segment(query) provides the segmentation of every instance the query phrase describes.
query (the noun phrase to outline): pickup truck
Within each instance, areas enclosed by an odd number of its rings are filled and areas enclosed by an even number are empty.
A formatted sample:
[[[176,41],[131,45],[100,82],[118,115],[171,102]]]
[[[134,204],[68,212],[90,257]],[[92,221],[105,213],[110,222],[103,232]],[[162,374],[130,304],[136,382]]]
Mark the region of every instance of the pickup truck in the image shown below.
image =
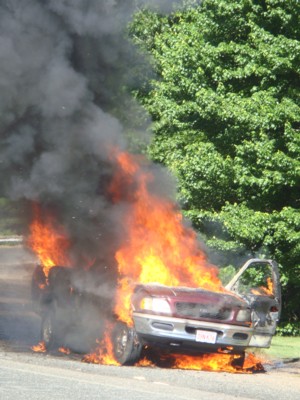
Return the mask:
[[[176,353],[226,353],[244,355],[245,350],[252,347],[266,348],[270,346],[280,316],[281,306],[281,294],[278,267],[275,261],[255,258],[247,261],[221,292],[213,292],[200,288],[170,287],[154,283],[148,284],[136,284],[131,300],[133,325],[128,326],[114,315],[114,288],[109,286],[105,277],[89,277],[89,273],[84,273],[68,268],[56,266],[51,269],[47,280],[40,265],[34,272],[32,283],[32,294],[34,309],[41,317],[41,337],[48,349],[57,346],[67,345],[77,351],[79,340],[89,347],[99,335],[103,334],[104,321],[108,319],[113,323],[112,340],[115,359],[122,365],[132,365],[140,359],[142,350],[146,346],[158,351],[162,349]],[[93,283],[93,291],[88,283],[86,279]]]

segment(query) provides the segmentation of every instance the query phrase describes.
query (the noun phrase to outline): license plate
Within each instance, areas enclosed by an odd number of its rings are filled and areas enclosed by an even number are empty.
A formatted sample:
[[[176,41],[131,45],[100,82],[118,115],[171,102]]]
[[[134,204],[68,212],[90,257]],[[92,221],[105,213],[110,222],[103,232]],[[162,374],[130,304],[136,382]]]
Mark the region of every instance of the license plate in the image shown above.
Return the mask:
[[[196,333],[196,341],[199,342],[210,343],[215,344],[216,342],[217,333],[215,332],[201,330],[197,330]]]

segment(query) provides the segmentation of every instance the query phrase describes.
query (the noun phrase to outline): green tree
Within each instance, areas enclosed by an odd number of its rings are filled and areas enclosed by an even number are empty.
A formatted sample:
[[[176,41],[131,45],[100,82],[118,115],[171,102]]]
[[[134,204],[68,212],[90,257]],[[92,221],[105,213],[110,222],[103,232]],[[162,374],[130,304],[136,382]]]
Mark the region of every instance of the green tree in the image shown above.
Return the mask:
[[[4,238],[11,236],[22,235],[22,224],[25,218],[24,214],[26,210],[22,206],[20,202],[13,202],[5,198],[0,197],[0,237]]]
[[[148,80],[136,95],[154,119],[155,136],[148,153],[152,159],[169,167],[178,178],[179,198],[187,216],[193,221],[195,227],[204,234],[210,247],[223,253],[223,264],[228,263],[232,256],[262,254],[276,259],[281,265],[282,282],[284,289],[284,319],[291,321],[300,319],[300,189],[300,2],[296,0],[205,0],[194,4],[172,14],[165,16],[146,10],[138,12],[130,27],[130,33],[134,42],[150,55],[157,76]]]

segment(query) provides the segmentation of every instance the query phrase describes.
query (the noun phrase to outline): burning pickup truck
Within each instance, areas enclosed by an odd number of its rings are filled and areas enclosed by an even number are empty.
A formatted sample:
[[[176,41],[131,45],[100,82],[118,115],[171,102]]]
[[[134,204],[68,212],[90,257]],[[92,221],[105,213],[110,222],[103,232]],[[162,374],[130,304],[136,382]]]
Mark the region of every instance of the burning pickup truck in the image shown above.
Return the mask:
[[[81,279],[78,279],[78,271],[63,267],[53,267],[46,278],[40,265],[34,272],[32,290],[34,306],[42,321],[41,336],[47,348],[69,345],[66,341],[77,331],[82,333],[77,337],[84,338],[88,327],[94,321],[94,331],[87,343],[91,343],[103,330],[103,321],[109,319],[114,327],[111,333],[114,357],[122,365],[132,365],[140,359],[143,348],[162,349],[177,353],[226,353],[243,355],[248,347],[269,347],[280,316],[281,304],[281,296],[278,267],[275,261],[262,259],[249,259],[220,293],[199,288],[177,287],[170,287],[158,284],[137,284],[131,297],[132,323],[127,324],[114,317],[113,294],[104,296],[103,290],[91,292],[86,291]]]

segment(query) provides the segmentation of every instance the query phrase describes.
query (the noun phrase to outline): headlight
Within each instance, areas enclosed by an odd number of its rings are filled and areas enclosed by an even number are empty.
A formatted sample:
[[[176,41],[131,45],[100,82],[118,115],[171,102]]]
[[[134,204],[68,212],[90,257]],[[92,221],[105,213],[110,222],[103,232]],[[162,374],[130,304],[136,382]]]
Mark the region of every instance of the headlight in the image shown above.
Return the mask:
[[[161,298],[157,298],[145,297],[141,300],[140,305],[140,309],[147,310],[159,313],[170,314],[171,314],[171,309],[169,304],[167,300]]]
[[[239,322],[250,322],[251,320],[251,313],[250,309],[243,309],[245,310],[241,310],[238,312],[236,320]]]

